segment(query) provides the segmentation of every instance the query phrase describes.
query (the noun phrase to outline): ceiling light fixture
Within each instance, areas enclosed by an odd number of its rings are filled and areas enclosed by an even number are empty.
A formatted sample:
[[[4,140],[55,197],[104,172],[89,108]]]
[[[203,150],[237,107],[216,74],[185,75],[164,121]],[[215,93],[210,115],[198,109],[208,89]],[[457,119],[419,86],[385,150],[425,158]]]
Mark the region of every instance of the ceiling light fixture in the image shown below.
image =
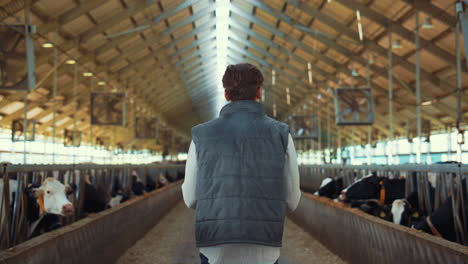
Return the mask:
[[[432,21],[431,17],[427,16],[426,16],[424,20],[424,24],[423,22],[422,27],[424,29],[433,29],[434,27],[433,23],[432,25]]]
[[[308,74],[308,76],[309,84],[313,84],[313,75],[312,71],[311,62],[307,62]]]
[[[359,74],[354,66],[353,65],[351,75],[354,77],[358,77],[359,75]]]
[[[276,72],[273,68],[272,73],[272,85],[276,85]]]
[[[73,65],[76,64],[76,61],[72,59],[69,59],[68,61],[67,59],[65,63],[69,65]]]
[[[392,44],[393,49],[401,49],[402,47],[401,41],[402,40],[396,39],[393,44],[393,46]]]
[[[47,42],[45,43],[43,43],[42,46],[44,48],[52,48],[55,46],[51,43]]]
[[[105,81],[99,81],[98,84],[99,86],[103,86],[107,84],[106,83]]]
[[[93,75],[93,73],[91,72],[84,72],[83,75],[85,77],[92,77]]]
[[[426,102],[422,102],[421,105],[424,106],[428,106],[432,104],[434,102],[432,101],[424,101]]]
[[[360,41],[363,41],[364,38],[363,33],[363,28],[361,18],[360,11],[358,10],[357,9],[356,14],[358,24],[358,28]]]

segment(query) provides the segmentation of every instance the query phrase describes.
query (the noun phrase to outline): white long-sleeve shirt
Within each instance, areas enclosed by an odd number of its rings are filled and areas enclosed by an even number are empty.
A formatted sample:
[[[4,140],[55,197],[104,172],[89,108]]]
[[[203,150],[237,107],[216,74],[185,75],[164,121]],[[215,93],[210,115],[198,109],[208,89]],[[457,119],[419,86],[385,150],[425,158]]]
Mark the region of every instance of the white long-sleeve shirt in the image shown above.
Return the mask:
[[[246,244],[225,244],[216,246],[200,248],[200,252],[208,258],[210,264],[272,264],[276,262],[280,255],[280,248],[260,245]],[[299,173],[295,148],[291,135],[288,136],[288,146],[285,158],[284,177],[286,178],[287,190],[287,197],[286,199],[289,211],[293,211],[297,208],[301,194],[299,185],[300,185]],[[192,140],[189,150],[186,166],[185,180],[182,186],[183,198],[186,205],[190,208],[195,208],[196,204],[195,192],[197,179],[198,168],[197,161],[196,147]]]

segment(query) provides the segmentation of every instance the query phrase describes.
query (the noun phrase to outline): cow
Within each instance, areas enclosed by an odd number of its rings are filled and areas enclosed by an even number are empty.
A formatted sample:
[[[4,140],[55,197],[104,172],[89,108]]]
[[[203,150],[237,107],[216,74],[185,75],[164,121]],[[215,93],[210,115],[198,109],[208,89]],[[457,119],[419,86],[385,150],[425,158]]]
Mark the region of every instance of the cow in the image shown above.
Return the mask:
[[[404,199],[397,199],[393,201],[391,209],[392,222],[399,225],[403,225],[409,227],[422,220],[423,217],[425,217],[426,213],[419,205],[420,203],[419,198],[419,194],[417,191],[413,191]],[[430,183],[429,188],[429,194],[428,194],[431,205],[434,205],[435,194],[435,190],[434,186],[433,181],[429,180]]]
[[[369,200],[379,201],[381,205],[387,204],[391,204],[394,200],[404,198],[405,194],[405,179],[390,179],[383,177],[379,177],[374,174],[370,174],[347,187],[347,188],[343,190],[340,196],[340,200],[349,202],[353,203],[354,202],[368,201]]]
[[[330,198],[331,199],[337,198],[343,189],[343,177],[338,177],[335,181],[335,179],[331,177],[327,177],[322,180],[322,181],[318,191],[314,194],[316,195]]]
[[[145,187],[138,175],[138,174],[135,169],[132,172],[132,177],[131,179],[132,185],[131,187],[134,194],[134,195],[139,196],[145,194]]]
[[[416,229],[421,230],[425,232],[448,240],[453,242],[457,242],[457,237],[454,223],[453,204],[453,196],[451,196],[443,202],[440,207],[435,210],[428,216],[412,226]],[[458,209],[458,214],[462,217],[463,215],[468,216],[468,202],[466,186],[466,178],[462,182],[462,186],[463,194],[462,198],[465,206],[460,206]]]
[[[148,174],[147,173],[146,180],[146,184],[145,188],[146,192],[150,192],[156,190],[157,186],[157,185],[156,181],[152,179],[152,177]]]
[[[366,213],[374,216],[387,221],[392,221],[391,208],[390,206],[385,204],[381,205],[378,201],[374,200],[370,200],[359,204],[359,209]]]
[[[91,175],[87,173],[84,176],[84,191],[83,208],[85,213],[97,213],[102,211],[106,209],[110,198],[108,194],[104,189],[99,186],[96,187],[92,184],[90,179]]]
[[[29,224],[29,229],[28,236],[33,237],[43,233],[51,231],[61,227],[61,217],[66,217],[74,215],[74,208],[67,196],[73,193],[73,189],[69,186],[63,184],[59,181],[51,177],[45,179],[41,185],[34,184],[30,184],[25,188],[24,192],[26,196],[26,218]]]
[[[120,181],[118,177],[114,178],[113,186],[111,192],[111,198],[109,202],[108,203],[108,207],[111,208],[116,206],[128,200],[129,200],[131,195],[129,190],[125,190],[122,186]]]
[[[158,185],[159,187],[163,187],[169,184],[170,182],[166,176],[164,175],[166,174],[160,173],[158,181]]]
[[[351,207],[358,208],[364,212],[387,221],[392,221],[391,204],[397,199],[403,198],[405,194],[405,179],[391,179],[383,177],[379,177],[374,174],[370,174],[360,179],[343,190],[339,196],[339,200],[343,202],[350,203]]]

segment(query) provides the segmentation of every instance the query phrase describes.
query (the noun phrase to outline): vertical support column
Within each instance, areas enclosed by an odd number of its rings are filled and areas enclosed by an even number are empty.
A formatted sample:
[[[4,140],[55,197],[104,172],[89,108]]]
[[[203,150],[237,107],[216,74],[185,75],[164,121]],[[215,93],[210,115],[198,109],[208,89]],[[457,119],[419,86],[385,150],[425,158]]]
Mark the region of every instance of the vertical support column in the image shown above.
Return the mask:
[[[460,41],[461,29],[461,20],[463,17],[461,15],[457,21],[456,28],[456,65],[457,87],[457,119],[456,117],[457,123],[456,125],[457,129],[457,137],[461,130],[461,123],[463,118],[462,101],[462,79],[461,56],[461,45]],[[462,161],[462,146],[458,141],[457,156],[457,160],[460,164]],[[465,39],[466,42],[468,39]]]
[[[23,134],[24,138],[23,145],[23,164],[27,164],[27,132],[28,122],[27,118],[28,104],[28,98],[29,90],[34,89],[35,81],[35,75],[34,52],[33,41],[31,37],[32,31],[31,33],[30,9],[30,0],[24,0],[25,6],[24,10],[25,20],[25,36],[27,48],[26,47],[27,59],[27,76],[28,76],[27,80],[28,82],[24,97],[24,103],[23,108],[24,112],[23,119]]]
[[[73,94],[74,107],[73,120],[73,145],[77,144],[76,143],[77,123],[77,114],[78,108],[77,95],[78,75],[78,68],[76,62],[74,65]],[[73,160],[73,164],[76,164],[76,159],[77,155],[78,147],[74,148]]]
[[[31,5],[30,0],[24,1],[25,5],[24,9],[25,11],[25,37],[26,47],[27,69],[27,90],[29,91],[34,89],[36,84],[35,65],[34,47],[34,43],[33,39],[31,35],[35,33],[35,28],[31,24],[31,14],[30,9]]]
[[[452,138],[451,131],[452,133],[450,126],[447,126],[447,147],[448,145],[447,152],[447,157],[448,161],[451,161],[452,159]]]
[[[350,157],[349,156],[350,161],[350,165],[353,165],[355,157],[355,126],[352,126],[351,131],[352,135],[351,138]]]
[[[27,130],[28,124],[27,116],[28,106],[28,94],[29,94],[28,90],[26,90],[24,96],[23,115],[23,164],[27,164],[27,142],[28,138],[27,136],[28,128]]]
[[[330,116],[330,112],[331,110],[329,108],[331,100],[331,97],[329,101],[328,99],[327,110],[327,147],[327,162],[330,163],[331,163],[332,158],[331,157],[331,131]]]
[[[393,46],[392,42],[392,33],[393,32],[389,31],[388,42],[388,99],[389,103],[388,107],[389,125],[389,134],[390,132],[388,143],[389,141],[388,154],[388,164],[391,165],[393,164],[393,152],[394,138],[393,115],[393,55],[392,50]]]
[[[92,120],[90,120],[90,124],[89,143],[89,162],[92,162],[92,154],[94,150],[93,149],[93,127]],[[90,92],[93,92],[93,82],[91,77],[90,80]]]
[[[367,133],[368,133],[367,137],[368,141],[367,143],[368,145],[367,150],[368,148],[367,155],[367,164],[370,165],[372,164],[372,138],[371,140],[372,132],[372,125],[371,127],[369,124]]]
[[[342,164],[342,145],[341,136],[341,132],[342,131],[338,130],[338,140],[337,157],[337,162],[338,164]]]
[[[58,51],[56,46],[54,44],[54,60],[53,87],[53,94],[52,92],[53,100],[53,115],[52,120],[53,118],[53,125],[52,123],[53,128],[52,132],[53,152],[53,164],[57,163],[56,162],[56,154],[57,150],[56,145],[56,127],[57,103],[57,99],[58,79]]]
[[[117,144],[117,130],[116,126],[113,126],[113,140],[114,144],[112,145],[116,146]],[[116,154],[115,152],[112,152],[110,159],[110,163],[113,164],[114,162],[114,158]],[[123,152],[123,149],[122,150]]]
[[[320,113],[321,109],[320,108],[320,94],[317,95],[316,113],[318,124],[318,164],[321,164],[322,160],[322,131]]]
[[[422,145],[421,138],[421,89],[420,66],[420,45],[419,26],[420,28],[419,19],[419,11],[420,10],[416,9],[415,14],[415,47],[416,51],[415,55],[416,63],[416,105],[417,129],[417,137],[418,141],[416,152],[416,163],[421,164],[421,149]]]

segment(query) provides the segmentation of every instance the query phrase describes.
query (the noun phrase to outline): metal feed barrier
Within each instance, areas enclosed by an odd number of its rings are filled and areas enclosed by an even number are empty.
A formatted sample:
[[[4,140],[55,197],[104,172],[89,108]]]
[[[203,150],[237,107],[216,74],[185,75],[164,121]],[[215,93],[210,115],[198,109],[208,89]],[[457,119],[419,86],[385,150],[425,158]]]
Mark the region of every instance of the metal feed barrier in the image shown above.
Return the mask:
[[[456,198],[452,200],[452,204],[454,219],[454,224],[457,235],[457,241],[461,244],[468,245],[468,216],[464,215],[465,210],[458,209],[468,206],[464,192],[468,189],[468,166],[456,164],[442,164],[438,165],[400,165],[390,166],[384,165],[360,166],[326,165],[300,166],[301,183],[301,187],[304,191],[313,192],[319,189],[321,181],[326,177],[343,177],[343,181],[344,187],[348,186],[357,180],[373,172],[378,176],[393,178],[399,178],[404,177],[406,180],[405,193],[407,197],[413,191],[418,191],[419,205],[428,215],[440,207],[442,203],[452,196]],[[432,203],[430,197],[430,178],[436,184],[434,202]],[[464,184],[465,189],[461,188]]]
[[[70,217],[62,217],[62,226],[68,225],[81,219],[85,216],[83,208],[84,204],[84,176],[89,175],[92,183],[108,193],[109,195],[117,179],[123,189],[127,189],[131,188],[131,174],[134,169],[145,186],[148,177],[157,182],[160,173],[169,173],[169,175],[175,175],[179,172],[183,172],[185,165],[162,164],[140,165],[94,165],[90,164],[70,165],[20,165],[2,164],[0,173],[3,183],[3,197],[0,197],[0,250],[17,245],[29,239],[28,234],[29,225],[26,220],[27,205],[24,191],[28,184],[40,184],[46,177],[53,177],[65,184],[73,184],[77,187],[73,195],[70,200],[73,204],[75,209],[75,214]],[[17,180],[17,190],[9,190],[9,184],[10,180]],[[9,192],[14,192],[13,201],[10,201]]]

